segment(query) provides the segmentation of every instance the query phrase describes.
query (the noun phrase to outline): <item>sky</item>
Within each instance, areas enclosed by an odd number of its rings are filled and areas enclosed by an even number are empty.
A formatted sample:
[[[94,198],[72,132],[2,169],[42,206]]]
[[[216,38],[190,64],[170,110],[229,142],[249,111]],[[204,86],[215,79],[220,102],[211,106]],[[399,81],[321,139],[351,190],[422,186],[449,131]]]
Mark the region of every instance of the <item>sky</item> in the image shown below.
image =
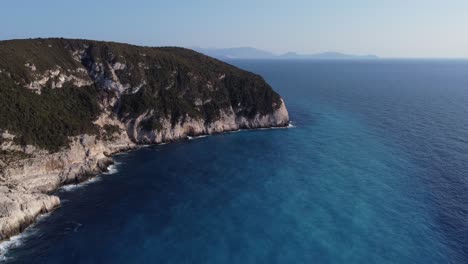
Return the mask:
[[[152,46],[173,46],[215,48],[244,47],[248,46],[279,53],[291,51],[307,54],[329,51],[334,51],[355,54],[373,54],[383,57],[410,58],[468,58],[468,0],[283,0],[191,0],[77,0],[1,0],[0,19],[0,40],[23,38],[50,37],[82,38],[113,41]]]

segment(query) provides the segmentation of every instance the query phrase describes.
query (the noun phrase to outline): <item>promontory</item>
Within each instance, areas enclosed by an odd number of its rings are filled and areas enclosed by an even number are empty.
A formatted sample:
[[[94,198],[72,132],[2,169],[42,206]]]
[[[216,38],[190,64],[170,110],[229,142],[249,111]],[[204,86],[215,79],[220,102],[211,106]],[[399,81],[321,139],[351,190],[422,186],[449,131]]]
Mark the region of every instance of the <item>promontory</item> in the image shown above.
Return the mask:
[[[60,199],[52,193],[62,185],[79,182],[106,169],[112,162],[112,154],[136,148],[139,146],[179,140],[192,136],[236,130],[288,126],[289,118],[283,99],[259,76],[188,49],[172,47],[142,47],[120,43],[56,38],[0,41],[0,241],[19,233],[32,223],[40,214],[48,212],[60,205]]]

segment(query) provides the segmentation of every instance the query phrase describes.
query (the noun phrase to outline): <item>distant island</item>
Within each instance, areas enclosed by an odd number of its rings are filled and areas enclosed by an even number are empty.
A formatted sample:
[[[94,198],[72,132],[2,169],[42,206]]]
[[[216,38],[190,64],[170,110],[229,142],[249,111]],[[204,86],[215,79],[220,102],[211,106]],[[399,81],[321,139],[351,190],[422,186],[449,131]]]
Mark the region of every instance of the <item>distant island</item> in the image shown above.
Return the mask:
[[[258,49],[251,47],[225,48],[205,48],[193,47],[192,49],[204,54],[221,60],[238,59],[294,59],[317,60],[370,60],[379,59],[379,57],[375,55],[356,55],[348,54],[337,52],[327,52],[312,54],[300,54],[293,52],[289,52],[282,54],[278,55],[271,52]]]

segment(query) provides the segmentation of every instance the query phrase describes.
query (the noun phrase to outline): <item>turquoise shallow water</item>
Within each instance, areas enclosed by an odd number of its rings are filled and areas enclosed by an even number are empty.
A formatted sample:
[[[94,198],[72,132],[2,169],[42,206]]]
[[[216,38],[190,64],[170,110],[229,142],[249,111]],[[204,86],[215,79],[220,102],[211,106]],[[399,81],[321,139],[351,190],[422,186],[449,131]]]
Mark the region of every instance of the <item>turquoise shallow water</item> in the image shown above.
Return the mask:
[[[261,74],[286,100],[294,128],[237,132],[147,148],[117,156],[117,173],[100,176],[93,182],[81,187],[64,189],[58,192],[64,201],[63,206],[30,229],[5,254],[6,262],[17,263],[331,263],[466,263],[468,254],[468,183],[466,172],[468,167],[468,61],[375,61],[371,62],[233,61],[238,66]]]

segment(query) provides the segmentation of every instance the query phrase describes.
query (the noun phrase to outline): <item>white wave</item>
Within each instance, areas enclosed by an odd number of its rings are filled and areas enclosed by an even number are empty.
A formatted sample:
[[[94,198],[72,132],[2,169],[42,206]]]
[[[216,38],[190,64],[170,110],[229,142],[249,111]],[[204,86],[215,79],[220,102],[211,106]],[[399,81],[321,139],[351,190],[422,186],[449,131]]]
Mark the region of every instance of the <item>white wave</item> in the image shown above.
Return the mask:
[[[7,254],[9,250],[17,247],[22,245],[25,239],[30,236],[36,234],[39,230],[34,226],[38,223],[47,217],[52,213],[47,213],[39,216],[37,218],[34,224],[30,226],[23,232],[17,235],[11,237],[7,240],[2,242],[0,242],[0,262],[6,261],[6,260],[10,259],[7,255]]]
[[[8,259],[6,255],[9,249],[20,246],[23,242],[23,240],[26,235],[26,233],[22,233],[22,234],[11,237],[10,239],[1,243],[0,244],[0,261],[5,261]]]
[[[294,126],[292,121],[291,120],[286,128],[294,128],[297,126]]]
[[[72,184],[68,185],[65,185],[59,188],[59,191],[71,191],[79,188],[81,186],[78,184]]]
[[[117,166],[119,165],[118,163],[114,163],[114,164],[108,166],[107,168],[107,172],[102,173],[106,175],[114,174],[118,172]]]
[[[293,128],[297,127],[293,125],[291,120],[291,122],[287,125],[289,126],[281,127],[267,127],[263,128],[245,129],[241,129],[229,131],[225,132],[227,133],[235,133],[248,131],[263,130],[269,130],[284,129]]]
[[[190,140],[197,139],[201,138],[208,137],[208,135],[201,135],[193,137],[191,136],[187,136],[187,139]]]
[[[98,175],[93,177],[92,177],[83,182],[77,184],[73,184],[65,185],[59,188],[59,191],[70,191],[81,188],[95,182],[102,180],[102,178]],[[115,163],[108,166],[107,168],[107,172],[101,173],[107,175],[109,175],[118,172],[117,166],[118,167],[121,163],[119,162],[115,162]]]
[[[47,212],[49,213],[45,213],[40,215],[36,218],[36,223],[42,220],[51,215],[52,212]]]
[[[92,183],[100,181],[102,179],[98,176],[94,177],[93,177],[83,182],[82,183],[65,185],[59,188],[59,191],[72,191],[77,189],[82,188]]]

